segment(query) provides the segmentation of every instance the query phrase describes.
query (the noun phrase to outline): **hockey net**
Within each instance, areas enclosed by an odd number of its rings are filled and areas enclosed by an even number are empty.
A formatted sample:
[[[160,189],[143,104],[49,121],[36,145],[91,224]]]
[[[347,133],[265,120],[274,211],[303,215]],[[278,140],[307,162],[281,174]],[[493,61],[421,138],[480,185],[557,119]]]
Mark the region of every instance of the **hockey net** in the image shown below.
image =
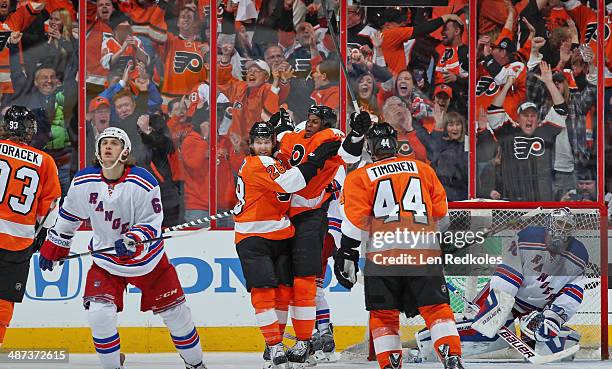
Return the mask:
[[[576,221],[575,237],[585,245],[589,253],[589,262],[586,269],[588,281],[585,288],[583,301],[579,310],[566,324],[581,334],[580,345],[581,349],[575,357],[585,359],[608,359],[607,349],[602,351],[602,342],[607,342],[607,321],[602,314],[607,314],[607,281],[602,280],[602,268],[607,271],[607,259],[602,266],[602,250],[607,249],[607,228],[602,231],[602,226],[607,227],[598,208],[570,208]],[[460,203],[459,207],[455,206],[449,211],[450,229],[463,230],[478,228],[494,229],[507,228],[487,238],[484,245],[490,252],[498,254],[514,240],[517,232],[528,226],[545,226],[546,218],[554,208],[539,208],[538,215],[528,216],[533,208],[511,208],[498,204],[493,209],[490,203]],[[490,269],[480,273],[476,271],[467,275],[446,275],[447,283],[453,286],[471,302],[488,282],[492,273]],[[425,327],[424,320],[419,316],[407,318],[402,314],[400,331],[404,349],[407,350],[416,348],[415,333]],[[366,356],[371,360],[376,360],[369,334],[367,333],[364,341],[347,349],[347,355]],[[522,358],[512,349],[507,349],[473,358],[496,359],[500,360]],[[465,307],[463,299],[455,294],[449,292],[451,306],[457,318],[461,319]]]

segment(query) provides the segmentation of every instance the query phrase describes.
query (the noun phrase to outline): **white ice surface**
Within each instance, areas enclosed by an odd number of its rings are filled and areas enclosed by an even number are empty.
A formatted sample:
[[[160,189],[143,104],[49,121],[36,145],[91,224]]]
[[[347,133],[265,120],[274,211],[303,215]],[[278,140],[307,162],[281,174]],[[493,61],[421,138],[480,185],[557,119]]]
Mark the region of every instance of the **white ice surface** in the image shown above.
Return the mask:
[[[612,368],[612,361],[576,361],[569,363],[538,365],[533,365],[521,362],[497,362],[493,363],[488,362],[466,361],[466,369],[478,368],[479,369],[499,367],[503,369],[567,369],[572,368],[589,369]],[[208,369],[224,368],[229,369],[258,369],[262,367],[261,353],[216,353],[205,353],[205,362]],[[184,365],[177,354],[128,354],[124,369],[146,368],[151,369],[183,369]],[[97,355],[73,354],[70,358],[70,363],[58,364],[14,364],[0,363],[0,369],[89,369],[100,368]],[[344,362],[340,361],[336,363],[327,363],[316,366],[322,369],[355,369],[359,368],[372,369],[379,368],[375,362],[356,361]],[[441,363],[426,363],[420,364],[404,363],[404,368],[425,369],[442,368]]]

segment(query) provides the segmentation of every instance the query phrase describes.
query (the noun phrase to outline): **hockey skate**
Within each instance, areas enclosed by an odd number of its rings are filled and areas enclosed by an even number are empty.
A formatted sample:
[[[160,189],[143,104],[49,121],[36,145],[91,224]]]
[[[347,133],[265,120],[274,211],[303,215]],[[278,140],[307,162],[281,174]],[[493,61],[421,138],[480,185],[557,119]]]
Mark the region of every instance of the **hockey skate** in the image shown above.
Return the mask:
[[[460,355],[449,355],[449,346],[445,344],[438,347],[438,353],[443,364],[445,369],[465,369]]]
[[[293,347],[289,348],[286,353],[287,357],[292,369],[301,369],[310,366],[316,365],[316,361],[314,358],[314,352],[312,343],[310,340],[306,341],[298,340]]]
[[[279,343],[273,346],[267,346],[268,350],[271,360],[270,359],[271,367],[269,368],[278,369],[288,369],[289,367],[288,359],[285,352],[283,343]]]
[[[272,362],[270,353],[270,349],[268,345],[266,344],[263,354],[263,358],[264,362],[263,369],[271,369],[272,367]]]
[[[186,368],[187,369],[207,369],[203,362],[198,363],[200,364],[193,365],[186,363],[185,362]]]
[[[402,354],[400,353],[392,353],[389,355],[389,359],[390,363],[383,369],[397,369],[401,368],[402,364]]]
[[[333,335],[333,328],[331,324],[330,324],[329,328],[322,332],[317,332],[313,334],[312,343],[313,344],[314,356],[317,362],[335,362],[339,359],[339,355],[335,351],[335,343]]]

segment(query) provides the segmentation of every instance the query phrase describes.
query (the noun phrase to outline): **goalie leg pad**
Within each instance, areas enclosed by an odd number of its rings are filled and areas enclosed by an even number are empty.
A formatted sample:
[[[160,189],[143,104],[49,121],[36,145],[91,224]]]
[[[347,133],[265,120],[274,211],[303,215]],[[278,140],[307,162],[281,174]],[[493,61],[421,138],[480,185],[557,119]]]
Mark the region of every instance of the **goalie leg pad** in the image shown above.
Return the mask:
[[[563,327],[558,337],[552,339],[545,342],[536,342],[535,348],[535,352],[539,355],[549,355],[557,353],[568,349],[573,346],[578,345],[581,337],[580,333],[572,329],[567,327]],[[572,361],[574,358],[574,354],[562,360],[563,361]]]
[[[390,367],[393,368],[400,368],[402,360],[402,350],[399,332],[399,310],[374,310],[370,312],[370,328],[376,355],[380,368]]]
[[[506,321],[512,310],[514,303],[514,297],[504,291],[498,290],[491,290],[485,302],[476,316],[472,325],[472,328],[487,337],[492,338],[496,335],[499,330]]]
[[[445,344],[449,346],[449,355],[457,355],[461,356],[461,345],[459,336],[452,311],[449,304],[444,303],[419,307],[419,311],[431,333],[431,339],[433,342],[435,348]]]
[[[117,306],[109,303],[94,301],[89,302],[88,316],[88,320],[91,328],[93,339],[95,349],[99,357],[103,369],[116,369],[121,367],[120,358],[120,340],[117,328]]]
[[[159,314],[170,331],[171,338],[178,352],[185,362],[194,366],[202,362],[202,351],[199,336],[193,321],[190,308],[183,303],[175,307],[162,312]]]

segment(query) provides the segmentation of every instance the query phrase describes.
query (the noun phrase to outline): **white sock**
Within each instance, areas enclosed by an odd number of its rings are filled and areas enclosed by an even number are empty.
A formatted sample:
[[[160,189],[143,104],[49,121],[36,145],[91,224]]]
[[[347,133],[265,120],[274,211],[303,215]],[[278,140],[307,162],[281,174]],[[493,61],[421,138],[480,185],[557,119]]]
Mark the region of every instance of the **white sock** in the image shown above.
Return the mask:
[[[316,296],[316,326],[319,332],[324,332],[329,329],[330,319],[330,311],[328,303],[326,300],[325,295],[323,288],[318,286]]]
[[[115,304],[103,303],[92,301],[89,307],[88,318],[91,328],[95,350],[98,354],[103,369],[116,369],[121,368],[120,359],[120,340],[117,329],[117,314]]]
[[[203,356],[199,336],[194,324],[189,307],[184,303],[171,309],[161,312],[160,314],[165,324],[170,331],[171,337],[176,348],[180,355],[186,363],[193,365],[202,364]]]

